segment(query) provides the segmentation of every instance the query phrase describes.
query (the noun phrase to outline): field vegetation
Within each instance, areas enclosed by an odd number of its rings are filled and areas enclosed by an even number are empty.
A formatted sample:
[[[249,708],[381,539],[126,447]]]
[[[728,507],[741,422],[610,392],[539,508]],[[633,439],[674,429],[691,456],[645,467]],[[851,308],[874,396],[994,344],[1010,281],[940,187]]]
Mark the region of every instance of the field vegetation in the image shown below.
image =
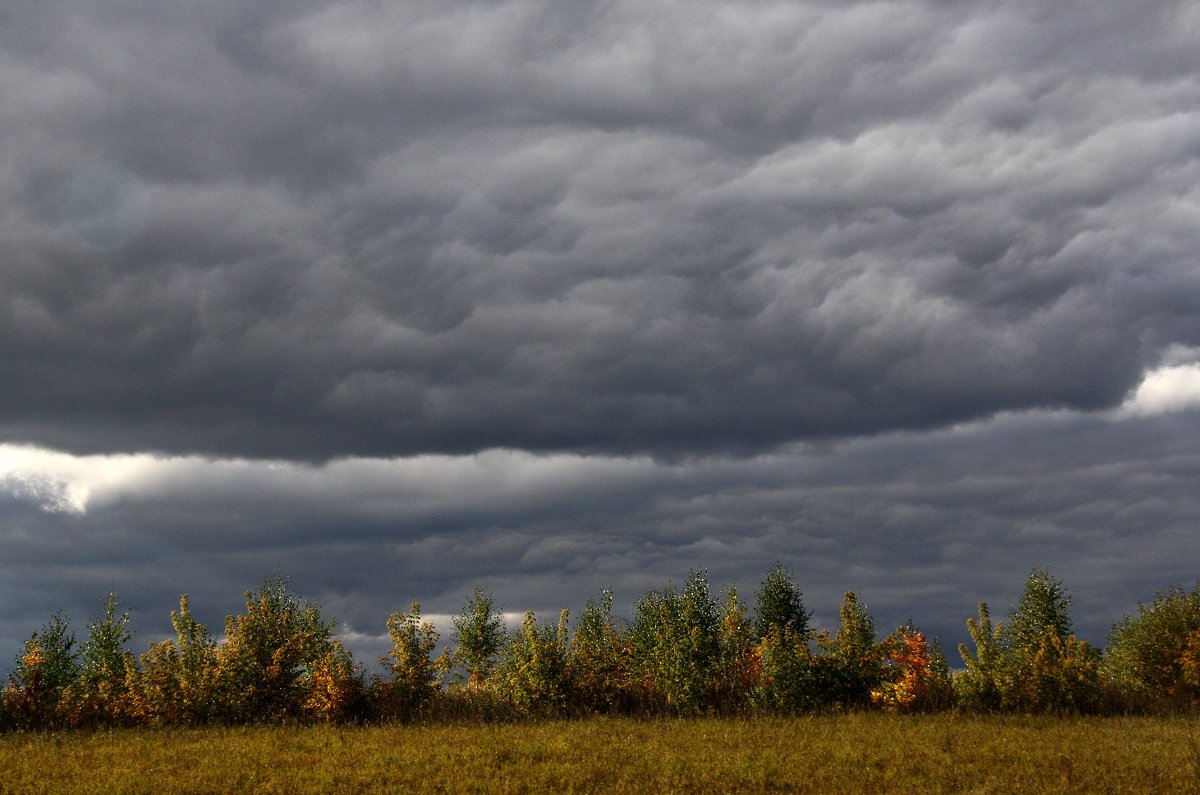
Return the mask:
[[[110,593],[79,644],[67,619],[57,614],[28,638],[0,696],[0,732],[102,728],[224,726],[278,724],[549,720],[600,715],[646,718],[717,716],[788,716],[865,711],[907,715],[936,712],[1075,715],[1194,714],[1200,703],[1200,588],[1167,590],[1116,623],[1103,652],[1071,634],[1070,598],[1061,583],[1041,569],[1031,572],[1020,600],[1003,621],[993,620],[985,603],[967,623],[973,642],[957,650],[965,668],[953,675],[942,648],[910,623],[880,637],[867,607],[855,593],[845,594],[836,629],[813,629],[800,591],[788,572],[777,564],[763,578],[750,606],[735,589],[716,597],[702,570],[644,595],[627,621],[614,616],[608,590],[587,604],[574,622],[565,610],[551,623],[529,613],[518,630],[507,632],[492,594],[476,589],[455,621],[451,644],[435,658],[439,632],[422,618],[418,602],[386,620],[392,646],[378,673],[368,674],[339,642],[319,607],[290,593],[286,579],[268,579],[258,591],[246,593],[246,612],[228,617],[220,640],[193,618],[186,594],[171,618],[177,637],[132,653],[130,619]]]
[[[946,713],[908,716],[861,712],[802,717],[636,719],[623,717],[481,723],[446,722],[368,726],[297,725],[114,730],[101,732],[14,733],[0,738],[0,791],[7,793],[112,793],[605,792],[640,793],[758,792],[1098,793],[1200,793],[1200,757],[1195,719],[1180,717],[1066,717]]]

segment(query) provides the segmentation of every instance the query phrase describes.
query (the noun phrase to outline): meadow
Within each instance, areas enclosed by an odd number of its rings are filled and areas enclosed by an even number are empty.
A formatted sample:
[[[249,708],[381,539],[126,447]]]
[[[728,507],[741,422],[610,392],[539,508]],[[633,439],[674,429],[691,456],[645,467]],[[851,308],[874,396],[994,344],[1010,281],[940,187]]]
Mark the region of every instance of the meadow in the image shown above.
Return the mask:
[[[554,721],[365,726],[331,725],[141,729],[76,732],[16,732],[0,737],[0,793],[145,793],[574,792],[793,792],[1200,793],[1200,720],[1195,717],[1075,717],[942,714],[895,716],[874,711],[794,717],[643,719],[623,717]]]

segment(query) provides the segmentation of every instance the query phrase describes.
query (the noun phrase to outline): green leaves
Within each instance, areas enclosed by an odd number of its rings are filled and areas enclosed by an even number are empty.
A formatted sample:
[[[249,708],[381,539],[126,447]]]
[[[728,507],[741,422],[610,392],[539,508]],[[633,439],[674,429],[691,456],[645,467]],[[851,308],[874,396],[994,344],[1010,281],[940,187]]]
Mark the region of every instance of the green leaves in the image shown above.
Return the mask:
[[[791,576],[778,561],[767,574],[756,593],[756,616],[754,626],[756,638],[764,638],[774,629],[788,629],[797,637],[803,637],[808,634],[810,613],[806,610],[801,594]]]
[[[457,645],[454,662],[466,670],[468,685],[479,687],[495,668],[498,656],[504,644],[505,635],[502,616],[496,607],[493,595],[477,587],[472,596],[467,600],[461,613],[453,620],[454,632],[453,638]]]
[[[791,576],[777,563],[760,583],[753,618],[733,587],[717,602],[704,570],[692,570],[682,584],[646,592],[629,623],[614,616],[612,590],[587,603],[572,633],[567,610],[552,625],[527,612],[520,630],[507,632],[492,594],[476,588],[453,623],[455,647],[434,659],[440,632],[422,618],[419,602],[385,622],[392,645],[370,687],[316,604],[294,596],[284,578],[268,578],[259,590],[246,593],[246,612],[227,618],[220,642],[192,615],[187,594],[170,617],[176,637],[153,644],[137,659],[125,648],[131,639],[130,618],[110,593],[79,647],[66,619],[58,614],[29,638],[0,699],[0,729],[333,720],[361,718],[412,720],[436,716],[493,718],[562,716],[594,713],[687,714],[757,710],[775,712],[876,707],[896,711],[959,708],[1018,712],[1189,709],[1200,705],[1200,583],[1191,592],[1171,588],[1114,625],[1105,655],[1071,634],[1070,599],[1061,583],[1041,569],[1034,569],[1005,622],[994,622],[985,602],[966,623],[974,645],[958,647],[966,668],[952,677],[936,639],[929,644],[910,622],[879,642],[870,612],[855,592],[844,594],[836,631],[808,629],[809,614]]]
[[[387,620],[388,633],[393,645],[388,656],[381,658],[381,664],[391,673],[391,678],[377,686],[378,710],[385,718],[407,720],[420,716],[425,711],[438,692],[441,672],[431,656],[436,647],[440,635],[432,624],[421,621],[421,605],[414,600],[407,612],[393,612]]]
[[[1127,615],[1114,625],[1110,633],[1104,663],[1104,671],[1121,694],[1139,709],[1200,707],[1200,581],[1190,592],[1178,587],[1157,593],[1150,605],[1138,605],[1137,615]]]

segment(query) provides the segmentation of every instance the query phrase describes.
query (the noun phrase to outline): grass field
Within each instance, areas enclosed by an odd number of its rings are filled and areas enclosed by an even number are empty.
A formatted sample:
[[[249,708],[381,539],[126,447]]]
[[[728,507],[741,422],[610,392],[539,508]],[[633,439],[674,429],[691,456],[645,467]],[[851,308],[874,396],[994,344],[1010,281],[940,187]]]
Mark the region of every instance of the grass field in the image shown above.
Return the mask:
[[[1194,718],[1088,718],[923,716],[917,717],[853,714],[798,718],[662,720],[606,719],[521,724],[352,727],[217,728],[192,730],[139,730],[69,734],[18,734],[0,737],[0,792],[136,793],[227,792],[300,793],[351,792],[793,792],[1200,793],[1200,721]]]

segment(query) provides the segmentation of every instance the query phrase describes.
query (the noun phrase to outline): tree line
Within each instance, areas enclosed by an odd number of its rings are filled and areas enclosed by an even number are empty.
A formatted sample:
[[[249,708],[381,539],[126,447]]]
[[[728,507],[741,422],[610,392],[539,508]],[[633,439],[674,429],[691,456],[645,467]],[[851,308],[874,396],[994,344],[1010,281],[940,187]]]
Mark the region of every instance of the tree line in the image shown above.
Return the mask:
[[[450,643],[435,656],[441,636],[415,602],[386,619],[392,648],[381,661],[382,673],[367,673],[341,644],[318,606],[291,593],[286,578],[269,578],[257,591],[247,592],[245,613],[227,617],[221,640],[193,618],[186,594],[170,617],[176,638],[152,644],[138,656],[131,651],[130,615],[110,593],[79,644],[67,620],[58,613],[27,639],[0,696],[0,730],[309,721],[399,721],[470,718],[568,717],[595,714],[656,715],[786,713],[855,709],[913,712],[946,710],[1028,712],[1115,713],[1193,710],[1200,706],[1200,586],[1165,590],[1114,625],[1103,652],[1072,634],[1069,594],[1045,569],[1032,570],[1019,601],[1003,620],[993,620],[985,602],[967,624],[973,643],[958,647],[964,668],[952,672],[938,639],[930,641],[911,621],[880,638],[867,607],[853,591],[844,595],[837,630],[813,629],[802,594],[788,571],[777,563],[759,583],[752,610],[733,588],[717,599],[703,570],[642,596],[628,621],[613,615],[611,589],[587,603],[574,623],[565,609],[555,622],[541,621],[530,611],[517,631],[507,631],[493,594],[477,588],[454,620]]]

